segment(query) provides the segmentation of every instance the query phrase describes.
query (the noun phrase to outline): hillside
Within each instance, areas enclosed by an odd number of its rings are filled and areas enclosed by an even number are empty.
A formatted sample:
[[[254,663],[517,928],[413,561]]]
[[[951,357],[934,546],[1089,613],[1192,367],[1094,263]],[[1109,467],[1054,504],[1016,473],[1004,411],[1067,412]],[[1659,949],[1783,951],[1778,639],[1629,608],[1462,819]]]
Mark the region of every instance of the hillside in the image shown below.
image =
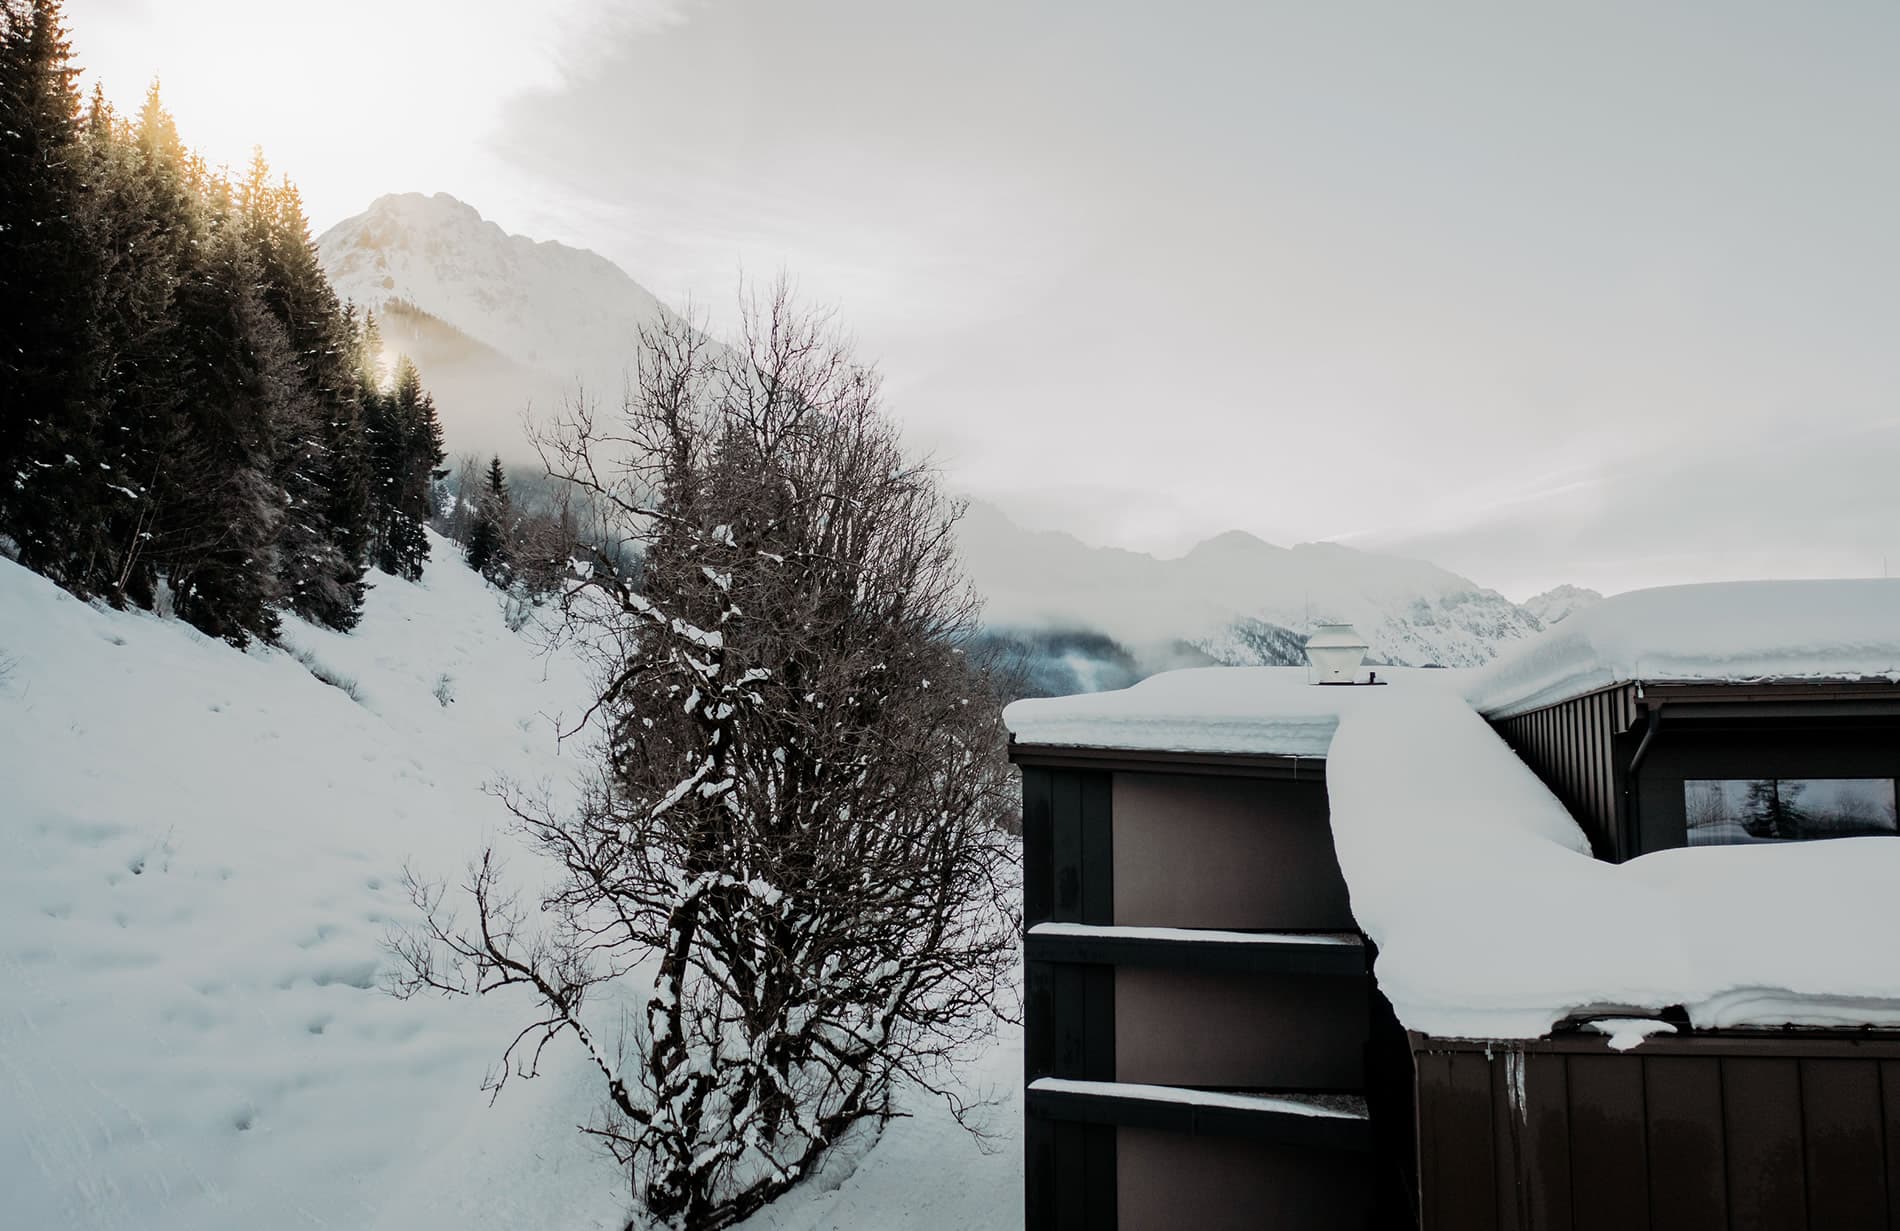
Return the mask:
[[[564,789],[579,761],[554,733],[580,711],[586,683],[571,657],[545,654],[503,625],[496,596],[435,536],[435,557],[420,585],[376,574],[360,628],[345,636],[287,619],[284,649],[237,651],[174,620],[89,606],[0,557],[0,843],[0,978],[0,1177],[9,1225],[161,1231],[292,1226],[363,1229],[450,1226],[478,1231],[621,1227],[624,1179],[577,1131],[597,1105],[596,1077],[562,1044],[550,1047],[542,1079],[510,1082],[493,1108],[480,1086],[524,1008],[507,1000],[401,1002],[382,992],[387,931],[411,916],[403,868],[452,879],[485,840],[508,842],[506,812],[481,787],[502,774]],[[932,1104],[919,1104],[916,1118],[898,1121],[855,1170],[850,1157],[750,1225],[792,1231],[837,1226],[991,1226],[1020,1206],[1018,1154],[985,1155]],[[1012,1035],[970,1075],[979,1085],[1007,1089],[1022,1062]],[[532,861],[519,853],[510,865],[530,889]],[[618,1028],[613,1005],[601,1004],[603,1028]],[[914,1181],[929,1159],[941,1183]]]

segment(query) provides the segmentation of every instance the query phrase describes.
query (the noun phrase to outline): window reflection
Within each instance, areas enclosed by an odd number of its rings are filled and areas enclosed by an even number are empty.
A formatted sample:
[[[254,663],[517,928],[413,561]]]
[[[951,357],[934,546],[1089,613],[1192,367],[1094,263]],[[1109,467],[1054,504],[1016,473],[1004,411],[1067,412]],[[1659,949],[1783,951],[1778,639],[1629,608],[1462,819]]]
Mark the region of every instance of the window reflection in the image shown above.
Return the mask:
[[[1688,845],[1746,844],[1897,833],[1895,780],[1888,778],[1828,778],[1788,779],[1758,778],[1750,779],[1688,780],[1683,784]]]

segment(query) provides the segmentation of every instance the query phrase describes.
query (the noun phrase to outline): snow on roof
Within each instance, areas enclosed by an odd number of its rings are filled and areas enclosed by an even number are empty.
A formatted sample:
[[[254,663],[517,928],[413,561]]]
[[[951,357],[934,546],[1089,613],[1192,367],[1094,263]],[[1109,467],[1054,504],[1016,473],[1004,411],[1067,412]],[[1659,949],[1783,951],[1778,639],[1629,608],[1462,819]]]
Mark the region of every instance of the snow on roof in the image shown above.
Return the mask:
[[[1655,588],[1616,596],[1576,612],[1542,634],[1507,649],[1489,665],[1472,673],[1468,695],[1476,709],[1492,718],[1506,717],[1620,683],[1878,678],[1900,683],[1900,579],[1736,582]]]
[[[1604,1012],[1648,1015],[1681,1005],[1696,1027],[1799,1024],[1900,1026],[1900,947],[1888,942],[1900,920],[1900,840],[1874,837],[1807,843],[1661,850],[1617,866],[1594,859],[1574,817],[1472,707],[1525,708],[1622,680],[1900,676],[1900,581],[1688,586],[1626,595],[1579,614],[1492,673],[1467,702],[1468,672],[1391,670],[1394,687],[1315,687],[1304,668],[1212,668],[1163,673],[1119,692],[1014,702],[1005,723],[1023,744],[1324,757],[1334,836],[1356,921],[1378,946],[1375,974],[1406,1027],[1442,1037],[1535,1039],[1566,1018]]]
[[[1696,1027],[1797,1024],[1900,1026],[1900,947],[1890,943],[1900,912],[1900,840],[1856,838],[1783,845],[1685,848],[1655,852],[1620,865],[1596,861],[1571,815],[1488,725],[1449,689],[1392,689],[1342,715],[1328,753],[1327,778],[1335,841],[1357,921],[1378,946],[1375,974],[1406,1027],[1442,1037],[1534,1039],[1568,1016],[1606,1009],[1652,1013],[1680,1004]]]
[[[1026,744],[1202,753],[1323,757],[1341,715],[1388,688],[1314,685],[1307,667],[1212,667],[1164,672],[1122,690],[1058,698],[1020,700],[1005,708],[1004,721],[1017,740]],[[1447,672],[1376,668],[1381,679],[1392,678],[1401,689],[1436,683],[1442,688]]]

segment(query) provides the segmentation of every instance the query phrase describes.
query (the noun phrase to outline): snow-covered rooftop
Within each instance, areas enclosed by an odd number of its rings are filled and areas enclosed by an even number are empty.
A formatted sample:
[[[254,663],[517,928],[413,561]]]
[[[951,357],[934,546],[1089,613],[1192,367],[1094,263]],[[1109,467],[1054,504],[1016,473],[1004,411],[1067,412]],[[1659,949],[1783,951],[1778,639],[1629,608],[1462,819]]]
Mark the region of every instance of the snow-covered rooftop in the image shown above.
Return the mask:
[[[1003,716],[1010,731],[1023,744],[1198,753],[1323,757],[1342,714],[1391,689],[1372,686],[1317,686],[1306,667],[1213,667],[1164,672],[1120,690],[1067,697],[1019,700],[1007,707]],[[1390,677],[1398,688],[1445,688],[1450,672],[1375,668],[1381,681]]]
[[[1390,688],[1314,686],[1303,668],[1217,668],[1166,673],[1119,692],[1014,703],[1004,717],[1023,744],[1324,757],[1335,841],[1357,922],[1378,946],[1376,976],[1407,1028],[1446,1037],[1535,1038],[1566,1018],[1602,1011],[1650,1014],[1681,1005],[1699,1027],[1796,1024],[1900,1026],[1900,948],[1889,940],[1900,922],[1900,840],[1864,837],[1803,844],[1667,849],[1616,866],[1596,860],[1574,818],[1466,700],[1463,672],[1395,671]],[[1866,676],[1900,668],[1900,581],[1694,587],[1631,595],[1577,615],[1491,679],[1486,697],[1516,695],[1518,704],[1625,679],[1702,679]],[[1727,625],[1711,614],[1733,608],[1738,618]]]
[[[1654,1012],[1680,1004],[1696,1027],[1799,1024],[1900,1026],[1900,949],[1891,939],[1900,920],[1900,840],[1872,837],[1806,843],[1666,849],[1617,865],[1594,860],[1573,818],[1482,718],[1448,691],[1397,690],[1343,717],[1328,752],[1327,779],[1335,841],[1357,921],[1378,946],[1376,977],[1403,1022],[1411,1029],[1446,1037],[1527,1038],[1540,1036],[1565,1017],[1602,1008]]]
[[[1621,594],[1576,612],[1544,633],[1509,647],[1490,664],[1471,673],[1468,696],[1476,708],[1491,718],[1505,717],[1624,682],[1659,682],[1874,679],[1900,681],[1900,579],[1735,582],[1666,587]]]

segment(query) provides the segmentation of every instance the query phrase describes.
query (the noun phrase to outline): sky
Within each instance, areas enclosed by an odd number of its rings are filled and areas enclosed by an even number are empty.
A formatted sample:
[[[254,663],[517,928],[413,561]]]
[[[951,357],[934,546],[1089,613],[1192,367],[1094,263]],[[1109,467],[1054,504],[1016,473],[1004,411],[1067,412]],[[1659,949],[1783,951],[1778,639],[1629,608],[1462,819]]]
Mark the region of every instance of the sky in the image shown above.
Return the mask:
[[[740,275],[789,271],[810,298],[833,304],[886,374],[890,407],[958,487],[1036,527],[1166,555],[1236,527],[1280,543],[1327,539],[1425,557],[1517,598],[1565,581],[1604,589],[1735,577],[1876,575],[1900,562],[1900,168],[1899,7],[1884,3],[1315,4],[969,0],[950,7],[874,0],[549,0],[334,0],[319,6],[215,0],[68,0],[79,60],[127,104],[156,73],[189,141],[237,166],[255,142],[298,181],[319,230],[393,191],[451,192],[510,230],[599,250],[663,298],[720,313]]]

